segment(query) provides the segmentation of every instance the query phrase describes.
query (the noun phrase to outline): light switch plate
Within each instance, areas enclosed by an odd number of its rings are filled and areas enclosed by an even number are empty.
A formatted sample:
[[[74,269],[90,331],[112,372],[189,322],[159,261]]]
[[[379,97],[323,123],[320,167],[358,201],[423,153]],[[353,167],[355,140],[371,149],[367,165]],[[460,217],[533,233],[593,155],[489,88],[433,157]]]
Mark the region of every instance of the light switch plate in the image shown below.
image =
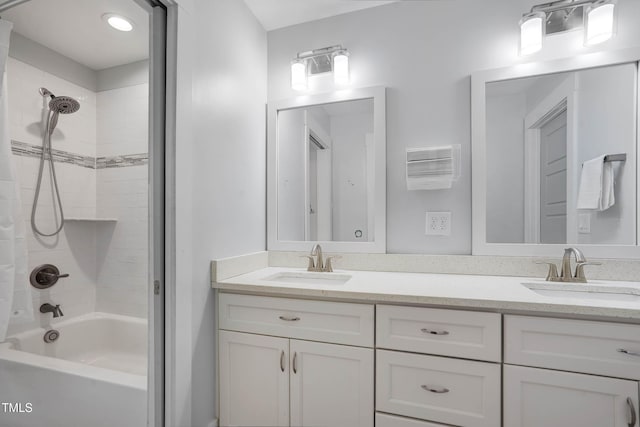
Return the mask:
[[[589,234],[591,233],[590,228],[590,224],[591,214],[589,213],[579,213],[578,216],[578,232],[581,234]]]
[[[430,235],[449,236],[451,232],[451,212],[426,212],[426,234]]]

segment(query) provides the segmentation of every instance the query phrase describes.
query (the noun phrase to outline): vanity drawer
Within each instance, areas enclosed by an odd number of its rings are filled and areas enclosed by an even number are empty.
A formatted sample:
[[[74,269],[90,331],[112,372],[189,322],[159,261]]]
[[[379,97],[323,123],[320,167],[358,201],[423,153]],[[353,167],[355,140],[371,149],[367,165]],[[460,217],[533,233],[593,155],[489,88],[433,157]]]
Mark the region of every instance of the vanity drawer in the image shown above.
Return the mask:
[[[505,316],[505,363],[528,366],[543,367],[568,371],[640,380],[640,325],[622,324],[578,320],[515,316]]]
[[[221,293],[219,297],[219,317],[220,329],[334,343],[368,347],[373,347],[374,339],[374,305],[280,298]]]
[[[418,420],[380,413],[376,413],[375,418],[375,426],[378,427],[446,427],[445,425],[439,424]]]
[[[474,427],[494,427],[500,425],[501,396],[501,372],[499,364],[488,363],[381,350],[376,351],[376,409],[380,411],[454,425]]]
[[[376,331],[377,347],[390,349],[449,356],[498,362],[501,360],[501,315],[497,313],[487,313],[427,308],[378,305],[377,310]]]

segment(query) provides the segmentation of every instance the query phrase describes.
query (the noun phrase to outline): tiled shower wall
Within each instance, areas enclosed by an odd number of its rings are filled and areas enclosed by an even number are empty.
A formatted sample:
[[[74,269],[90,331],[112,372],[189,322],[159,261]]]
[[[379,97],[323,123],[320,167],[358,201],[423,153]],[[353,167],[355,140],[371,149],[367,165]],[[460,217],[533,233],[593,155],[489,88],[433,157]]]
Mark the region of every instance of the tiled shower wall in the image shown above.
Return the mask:
[[[11,325],[10,333],[52,323],[51,316],[39,314],[38,307],[45,302],[60,304],[66,318],[97,310],[146,317],[147,222],[147,85],[143,84],[96,93],[10,57],[7,68],[10,124],[10,133],[16,165],[19,175],[24,217],[28,232],[29,268],[46,263],[56,264],[62,272],[71,274],[47,291],[31,288],[34,302],[34,321],[29,324]],[[116,218],[118,222],[67,221],[61,234],[55,237],[36,237],[29,224],[38,171],[45,104],[37,90],[44,86],[56,94],[74,97],[81,102],[80,111],[70,115],[61,115],[52,139],[57,177],[66,218]],[[45,232],[53,231],[53,196],[50,176],[46,167],[36,219],[40,229]]]
[[[148,258],[148,170],[146,161],[148,146],[148,83],[100,92],[97,96],[98,111],[97,124],[97,160],[106,159],[106,164],[97,170],[97,210],[101,216],[118,218],[115,229],[101,228],[97,230],[98,284],[96,300],[97,310],[143,317],[147,315]]]
[[[9,57],[7,67],[10,131],[10,137],[13,142],[15,163],[20,184],[24,219],[27,225],[29,260],[29,269],[47,263],[57,265],[63,273],[69,273],[70,277],[59,281],[55,286],[47,290],[31,288],[34,305],[34,319],[31,324],[11,325],[9,333],[44,325],[51,320],[51,315],[44,316],[37,311],[41,304],[47,302],[60,305],[66,317],[94,311],[96,295],[96,245],[94,228],[86,224],[67,224],[59,235],[54,237],[36,237],[29,224],[39,166],[36,147],[42,146],[43,118],[46,110],[43,98],[38,92],[39,87],[48,87],[54,94],[72,96],[82,103],[81,109],[75,114],[61,116],[52,138],[52,146],[61,151],[61,157],[72,159],[67,153],[74,153],[76,160],[86,157],[96,158],[96,93]],[[73,163],[59,162],[55,165],[65,216],[90,217],[96,215],[96,169]],[[52,187],[49,174],[45,172],[36,219],[39,228],[46,233],[54,232]]]

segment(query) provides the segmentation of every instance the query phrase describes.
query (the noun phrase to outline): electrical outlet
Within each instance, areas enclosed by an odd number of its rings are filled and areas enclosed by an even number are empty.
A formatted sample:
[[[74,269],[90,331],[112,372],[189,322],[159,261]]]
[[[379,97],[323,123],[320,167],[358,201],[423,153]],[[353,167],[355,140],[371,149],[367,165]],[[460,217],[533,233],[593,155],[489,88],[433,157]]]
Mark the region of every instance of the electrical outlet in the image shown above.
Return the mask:
[[[426,234],[430,235],[449,236],[451,232],[451,212],[426,212]]]

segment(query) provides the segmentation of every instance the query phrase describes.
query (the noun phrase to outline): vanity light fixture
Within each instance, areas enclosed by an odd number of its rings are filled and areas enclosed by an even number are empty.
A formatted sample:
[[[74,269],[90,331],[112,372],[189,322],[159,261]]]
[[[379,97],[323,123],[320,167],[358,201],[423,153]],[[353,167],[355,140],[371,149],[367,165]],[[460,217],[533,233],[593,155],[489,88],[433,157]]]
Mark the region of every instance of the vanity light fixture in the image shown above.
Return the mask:
[[[333,63],[334,83],[337,85],[345,85],[349,83],[349,60],[348,53],[346,50],[342,50],[335,53],[333,57]]]
[[[615,12],[615,4],[614,0],[598,0],[593,3],[587,8],[586,17],[585,45],[591,45],[600,43],[612,38],[614,34]]]
[[[519,23],[520,27],[520,55],[528,55],[538,51],[542,48],[543,40],[545,36],[577,29],[584,28],[584,42],[585,46],[601,43],[609,39],[614,35],[615,17],[615,8],[616,0],[560,0],[552,2],[533,6],[530,12],[523,15]]]
[[[545,27],[544,22],[546,18],[546,14],[542,12],[533,12],[523,16],[519,23],[520,27],[520,55],[528,55],[541,50]]]
[[[315,75],[333,72],[334,82],[337,85],[344,85],[349,83],[349,54],[347,50],[340,45],[332,46],[299,53],[291,62],[291,88],[298,91],[308,89],[308,78]]]
[[[306,61],[302,60],[296,60],[291,61],[291,85],[292,89],[300,91],[301,90],[306,90],[308,87],[308,81]]]

